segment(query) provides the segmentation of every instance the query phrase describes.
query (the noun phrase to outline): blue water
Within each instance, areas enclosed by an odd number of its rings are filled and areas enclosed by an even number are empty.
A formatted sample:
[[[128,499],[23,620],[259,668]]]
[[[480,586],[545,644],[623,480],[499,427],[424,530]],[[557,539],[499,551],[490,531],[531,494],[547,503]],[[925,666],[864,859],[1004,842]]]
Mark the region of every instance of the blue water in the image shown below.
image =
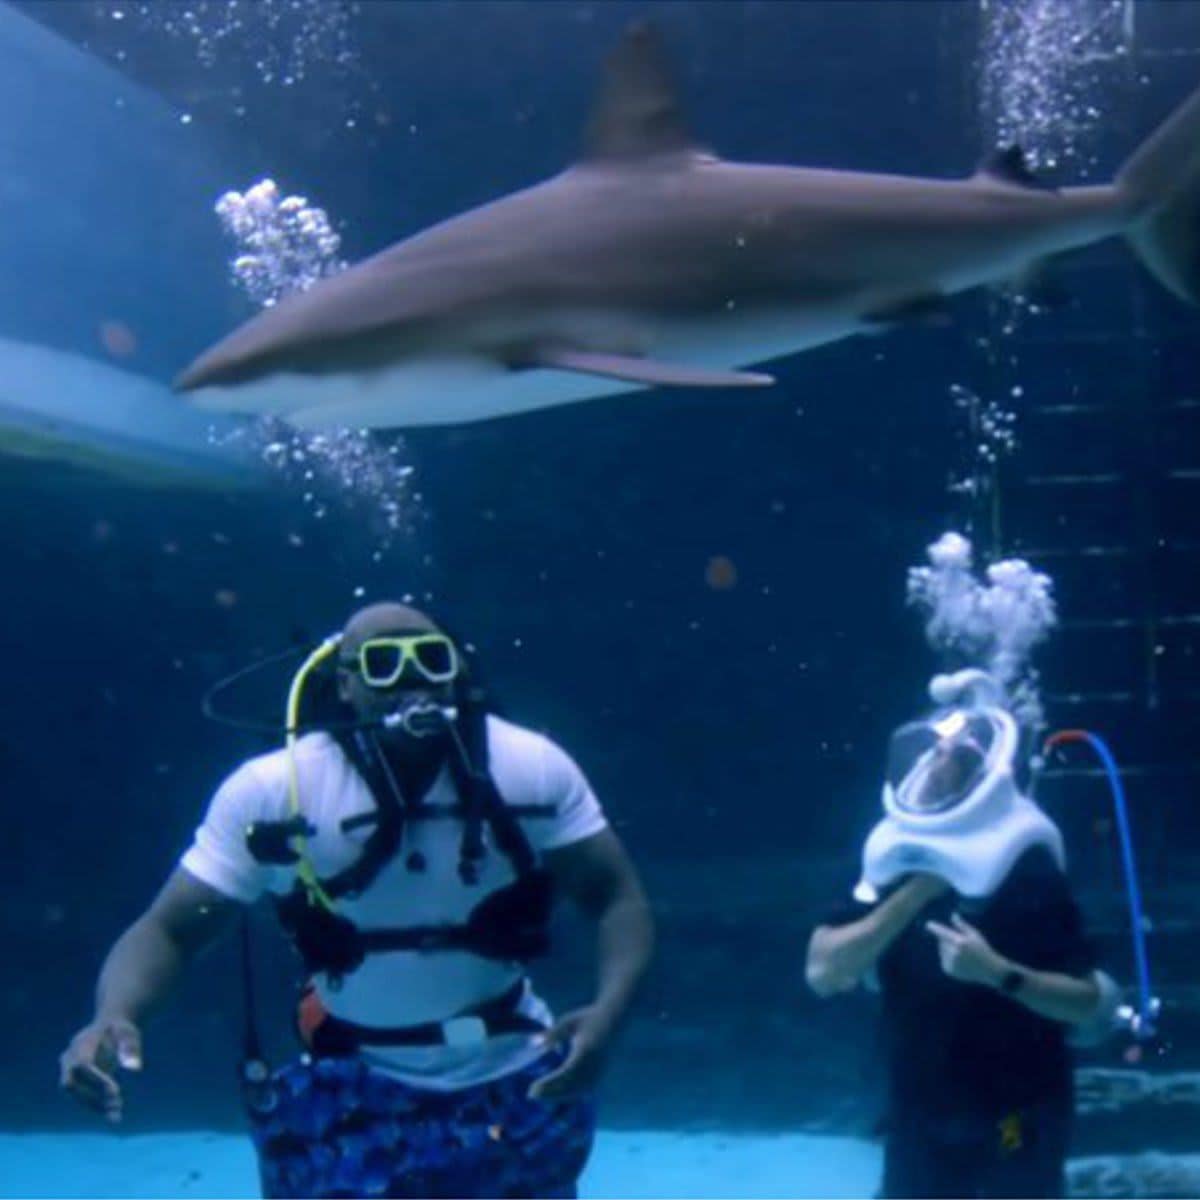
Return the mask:
[[[401,530],[381,527],[378,497],[280,475],[251,452],[244,486],[185,487],[77,464],[51,430],[32,459],[0,441],[1,648],[9,681],[0,751],[5,813],[0,1127],[16,1133],[90,1128],[56,1090],[56,1054],[88,1015],[94,974],[109,943],[161,884],[223,773],[265,742],[200,720],[203,690],[259,655],[317,640],[362,601],[411,594],[467,633],[507,714],[560,740],[580,761],[652,889],[663,931],[659,965],[610,1071],[607,1126],[703,1135],[813,1133],[866,1137],[879,1111],[870,998],[821,1005],[804,992],[800,954],[812,920],[853,875],[860,839],[875,817],[885,736],[919,704],[933,664],[904,597],[904,572],[947,527],[968,529],[988,556],[1025,552],[1054,577],[1065,628],[1039,658],[1051,723],[1095,725],[1134,772],[1127,778],[1165,1038],[1138,1064],[1116,1042],[1083,1064],[1141,1097],[1123,1108],[1098,1105],[1080,1122],[1078,1152],[1090,1155],[1193,1151],[1200,1030],[1186,940],[1194,935],[1200,673],[1198,322],[1113,242],[1073,255],[1051,274],[1066,298],[1006,336],[1004,303],[977,293],[954,302],[952,323],[845,341],[778,363],[773,391],[637,394],[472,426],[411,431],[393,445],[410,475]],[[598,67],[629,18],[649,14],[665,31],[699,139],[730,158],[943,176],[967,173],[989,147],[978,88],[982,14],[975,3],[374,3],[346,9],[346,26],[326,27],[291,86],[262,76],[263,46],[286,52],[304,31],[298,17],[206,43],[166,29],[140,5],[59,0],[0,4],[0,336],[165,381],[254,309],[229,281],[230,248],[212,211],[217,195],[268,176],[328,210],[353,261],[445,216],[555,173],[576,155]],[[234,953],[222,948],[154,1026],[129,1113],[133,1133],[241,1128],[232,1074],[240,1019]],[[1200,81],[1200,2],[1141,0],[1129,58],[1095,74],[1097,119],[1078,139],[1099,181]],[[1044,800],[1065,827],[1077,886],[1118,977],[1134,981],[1120,899],[1119,852],[1098,778],[1050,780]],[[952,385],[1015,408],[1021,447],[1003,466],[996,506],[947,489],[977,461]],[[290,961],[262,922],[272,1047],[286,1049]],[[564,956],[545,973],[555,1003],[578,1001],[590,977],[587,950],[568,926]],[[1114,489],[1054,491],[1029,479],[1086,470],[1120,476]],[[1044,410],[1087,400],[1104,411],[1082,434],[1063,433]],[[192,5],[212,35],[227,5]],[[1075,183],[1082,163],[1066,161],[1048,178]],[[1147,1079],[1178,1080],[1165,1108]]]

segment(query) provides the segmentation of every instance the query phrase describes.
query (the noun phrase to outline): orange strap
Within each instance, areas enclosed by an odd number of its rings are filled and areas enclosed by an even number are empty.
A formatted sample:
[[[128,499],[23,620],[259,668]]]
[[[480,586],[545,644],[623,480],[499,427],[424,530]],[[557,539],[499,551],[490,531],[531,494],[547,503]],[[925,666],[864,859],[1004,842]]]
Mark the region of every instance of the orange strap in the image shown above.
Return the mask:
[[[328,1013],[314,987],[310,983],[303,990],[297,1009],[297,1028],[301,1038],[305,1044],[311,1047],[315,1033],[327,1017]]]

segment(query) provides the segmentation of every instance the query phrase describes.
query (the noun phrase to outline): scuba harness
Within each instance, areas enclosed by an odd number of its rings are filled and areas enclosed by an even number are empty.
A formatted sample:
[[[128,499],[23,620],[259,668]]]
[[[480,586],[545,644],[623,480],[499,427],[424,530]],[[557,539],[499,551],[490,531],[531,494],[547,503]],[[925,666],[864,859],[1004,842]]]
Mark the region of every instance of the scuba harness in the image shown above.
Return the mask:
[[[552,901],[550,880],[521,829],[517,814],[545,817],[554,815],[553,805],[510,805],[504,800],[488,770],[487,712],[481,692],[459,685],[456,707],[420,706],[427,725],[440,714],[440,734],[448,740],[447,764],[459,799],[457,805],[434,807],[405,796],[371,727],[333,722],[331,735],[374,799],[375,813],[343,824],[375,824],[358,859],[333,877],[319,878],[307,852],[307,840],[315,831],[300,811],[297,747],[303,692],[310,675],[336,651],[340,638],[327,638],[299,669],[288,692],[287,721],[289,816],[282,822],[260,822],[247,829],[247,848],[260,863],[295,866],[296,878],[292,891],[278,901],[279,916],[310,973],[324,973],[336,987],[342,976],[359,967],[368,954],[402,950],[430,951],[460,949],[501,961],[528,961],[548,949],[547,926]],[[518,878],[481,901],[463,924],[361,929],[336,910],[336,900],[361,895],[399,851],[406,825],[413,821],[459,817],[464,822],[458,874],[465,885],[477,884],[484,847],[484,826],[489,827],[496,847],[510,862]]]
[[[455,806],[433,806],[405,799],[380,747],[363,730],[335,735],[342,752],[367,785],[377,808],[371,818],[350,819],[356,825],[370,819],[375,824],[357,860],[334,876],[318,878],[307,856],[294,854],[297,878],[292,890],[276,902],[278,915],[310,973],[324,973],[335,986],[371,954],[405,950],[430,951],[461,949],[500,961],[529,961],[548,949],[547,927],[552,899],[549,875],[537,860],[517,820],[517,811],[536,816],[553,816],[553,806],[511,806],[504,801],[486,768],[486,715],[482,710],[468,720],[461,748],[455,742],[447,760],[459,801]],[[478,882],[480,862],[485,854],[483,832],[486,823],[497,847],[511,862],[517,879],[478,903],[463,923],[361,929],[335,909],[337,900],[361,896],[399,852],[405,828],[414,821],[461,818],[463,827],[458,876],[469,886]],[[280,840],[277,831],[260,825],[247,831],[250,845]],[[312,830],[298,813],[284,823],[283,833],[304,838]],[[477,756],[468,757],[467,740],[478,744]],[[409,869],[422,870],[423,862],[413,860]]]
[[[290,892],[276,899],[277,916],[310,975],[323,974],[333,989],[373,953],[463,951],[496,961],[525,963],[546,953],[553,894],[549,872],[541,865],[517,817],[553,817],[553,804],[510,804],[502,796],[488,769],[487,711],[484,694],[461,675],[455,682],[455,705],[443,707],[425,701],[375,723],[339,719],[327,709],[302,723],[307,730],[326,730],[368,789],[375,811],[343,820],[341,832],[373,824],[359,858],[332,876],[320,878],[306,848],[316,831],[301,811],[297,752],[306,684],[337,650],[341,636],[333,635],[310,653],[293,678],[287,700],[286,739],[289,814],[284,820],[253,823],[246,831],[246,845],[252,856],[263,865],[294,867],[295,881]],[[459,819],[462,823],[458,875],[466,886],[478,884],[487,828],[496,849],[509,861],[517,878],[476,903],[465,922],[363,929],[337,910],[337,901],[362,895],[400,851],[406,828],[421,820]],[[418,736],[440,736],[446,743],[445,763],[458,798],[454,805],[431,805],[405,794],[375,734],[375,727],[400,724]],[[242,1081],[249,1103],[269,1072],[262,1054],[254,1014],[254,995],[248,917],[243,929],[242,970],[246,1012]],[[409,1044],[422,1030],[368,1030],[328,1017],[325,1024],[338,1027],[335,1052],[346,1052],[358,1044]],[[522,983],[480,1009],[490,1033],[541,1027],[514,1013]],[[424,860],[415,853],[407,862],[411,871],[424,870]]]

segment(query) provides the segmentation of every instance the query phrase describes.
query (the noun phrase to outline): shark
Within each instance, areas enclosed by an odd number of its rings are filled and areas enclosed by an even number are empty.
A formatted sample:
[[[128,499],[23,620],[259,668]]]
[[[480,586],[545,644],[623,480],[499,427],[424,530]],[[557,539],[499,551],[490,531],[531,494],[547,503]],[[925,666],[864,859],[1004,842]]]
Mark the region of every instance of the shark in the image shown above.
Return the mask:
[[[645,23],[629,27],[608,57],[579,160],[555,177],[435,224],[256,316],[202,354],[178,376],[175,387],[204,409],[279,416],[301,429],[346,426],[382,429],[465,423],[653,388],[759,389],[775,382],[763,365],[820,345],[944,314],[949,298],[978,286],[1021,278],[1050,256],[1123,236],[1147,268],[1182,301],[1200,305],[1200,88],[1136,149],[1109,184],[1056,188],[1039,183],[1017,147],[994,153],[969,177],[948,179],[725,161],[695,140],[688,126],[662,37]]]

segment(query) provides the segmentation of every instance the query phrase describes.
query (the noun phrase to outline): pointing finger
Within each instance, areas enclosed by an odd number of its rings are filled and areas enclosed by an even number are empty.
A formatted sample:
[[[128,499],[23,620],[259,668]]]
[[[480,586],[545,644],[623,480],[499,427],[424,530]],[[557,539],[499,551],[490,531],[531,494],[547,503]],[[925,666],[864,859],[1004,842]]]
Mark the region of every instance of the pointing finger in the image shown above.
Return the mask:
[[[557,1046],[564,1042],[569,1040],[573,1032],[573,1027],[565,1022],[559,1022],[550,1028],[537,1035],[537,1041],[542,1047],[551,1048]]]
[[[938,939],[942,944],[956,945],[961,943],[962,935],[950,927],[936,921],[930,920],[925,923],[926,930]]]

